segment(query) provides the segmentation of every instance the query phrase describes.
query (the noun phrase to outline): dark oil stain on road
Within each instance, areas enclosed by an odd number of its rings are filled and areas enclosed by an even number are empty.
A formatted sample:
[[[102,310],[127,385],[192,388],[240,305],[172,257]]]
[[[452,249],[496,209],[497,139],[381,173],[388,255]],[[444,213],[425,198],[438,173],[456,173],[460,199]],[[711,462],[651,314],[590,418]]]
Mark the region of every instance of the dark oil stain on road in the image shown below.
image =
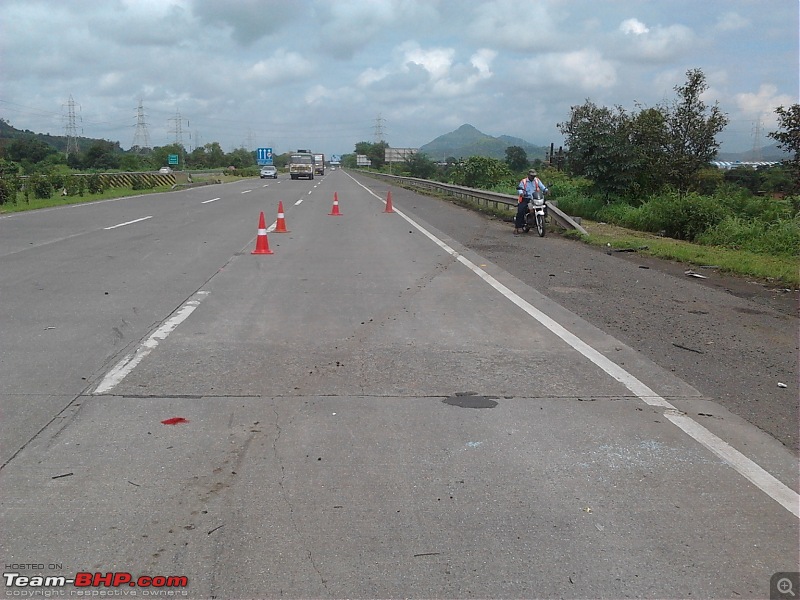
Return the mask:
[[[443,399],[443,403],[454,406],[477,409],[484,408],[495,408],[499,403],[493,399],[497,397],[479,395],[475,392],[457,392],[452,396]]]

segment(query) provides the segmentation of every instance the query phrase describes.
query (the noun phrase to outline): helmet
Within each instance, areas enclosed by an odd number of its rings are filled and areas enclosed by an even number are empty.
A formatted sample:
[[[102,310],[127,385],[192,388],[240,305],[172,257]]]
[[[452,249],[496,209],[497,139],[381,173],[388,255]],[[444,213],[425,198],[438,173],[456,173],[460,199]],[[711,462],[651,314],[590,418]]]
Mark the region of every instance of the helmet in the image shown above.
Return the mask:
[[[528,173],[528,176],[532,176],[535,177],[537,176],[537,172],[535,170],[531,169]]]

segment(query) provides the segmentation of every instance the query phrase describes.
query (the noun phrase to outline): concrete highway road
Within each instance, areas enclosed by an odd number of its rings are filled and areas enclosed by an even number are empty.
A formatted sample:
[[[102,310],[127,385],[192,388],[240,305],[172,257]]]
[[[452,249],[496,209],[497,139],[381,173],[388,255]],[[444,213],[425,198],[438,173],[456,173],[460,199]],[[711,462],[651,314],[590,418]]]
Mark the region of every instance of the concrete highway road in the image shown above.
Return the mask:
[[[414,211],[414,195],[404,190],[392,213],[385,212],[385,185],[339,170],[312,181],[255,180],[0,217],[0,399],[2,403],[1,539],[6,596],[95,594],[205,598],[352,598],[373,597],[578,598],[767,598],[776,573],[798,571],[797,455],[771,436],[717,404],[689,384],[437,228]],[[135,587],[119,577],[119,587],[37,587],[34,575],[75,577],[77,573],[186,578],[186,587]],[[279,200],[284,206],[289,233],[268,233],[271,255],[254,255],[259,211],[273,224]],[[562,240],[543,238],[536,249],[544,255]],[[341,216],[329,215],[336,194]],[[442,202],[438,213],[461,210]],[[720,418],[699,421],[698,410]]]

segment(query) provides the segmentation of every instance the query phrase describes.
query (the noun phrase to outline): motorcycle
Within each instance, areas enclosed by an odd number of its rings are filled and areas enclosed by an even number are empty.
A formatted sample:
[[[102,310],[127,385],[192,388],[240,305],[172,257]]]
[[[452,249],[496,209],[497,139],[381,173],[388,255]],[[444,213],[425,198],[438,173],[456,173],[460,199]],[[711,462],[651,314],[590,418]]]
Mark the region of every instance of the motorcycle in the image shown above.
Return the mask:
[[[547,209],[543,194],[540,191],[533,194],[528,205],[528,212],[525,217],[525,224],[523,229],[527,234],[532,228],[536,228],[537,232],[540,237],[544,237],[546,232],[546,225]]]

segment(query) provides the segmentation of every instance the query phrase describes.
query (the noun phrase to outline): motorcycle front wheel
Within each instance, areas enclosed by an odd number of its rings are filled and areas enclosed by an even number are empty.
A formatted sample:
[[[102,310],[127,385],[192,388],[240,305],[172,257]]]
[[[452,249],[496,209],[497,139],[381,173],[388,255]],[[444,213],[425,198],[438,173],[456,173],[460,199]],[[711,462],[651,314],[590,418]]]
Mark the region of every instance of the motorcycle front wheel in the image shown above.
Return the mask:
[[[546,232],[545,219],[544,215],[536,214],[536,224],[537,232],[540,237],[544,237]]]

